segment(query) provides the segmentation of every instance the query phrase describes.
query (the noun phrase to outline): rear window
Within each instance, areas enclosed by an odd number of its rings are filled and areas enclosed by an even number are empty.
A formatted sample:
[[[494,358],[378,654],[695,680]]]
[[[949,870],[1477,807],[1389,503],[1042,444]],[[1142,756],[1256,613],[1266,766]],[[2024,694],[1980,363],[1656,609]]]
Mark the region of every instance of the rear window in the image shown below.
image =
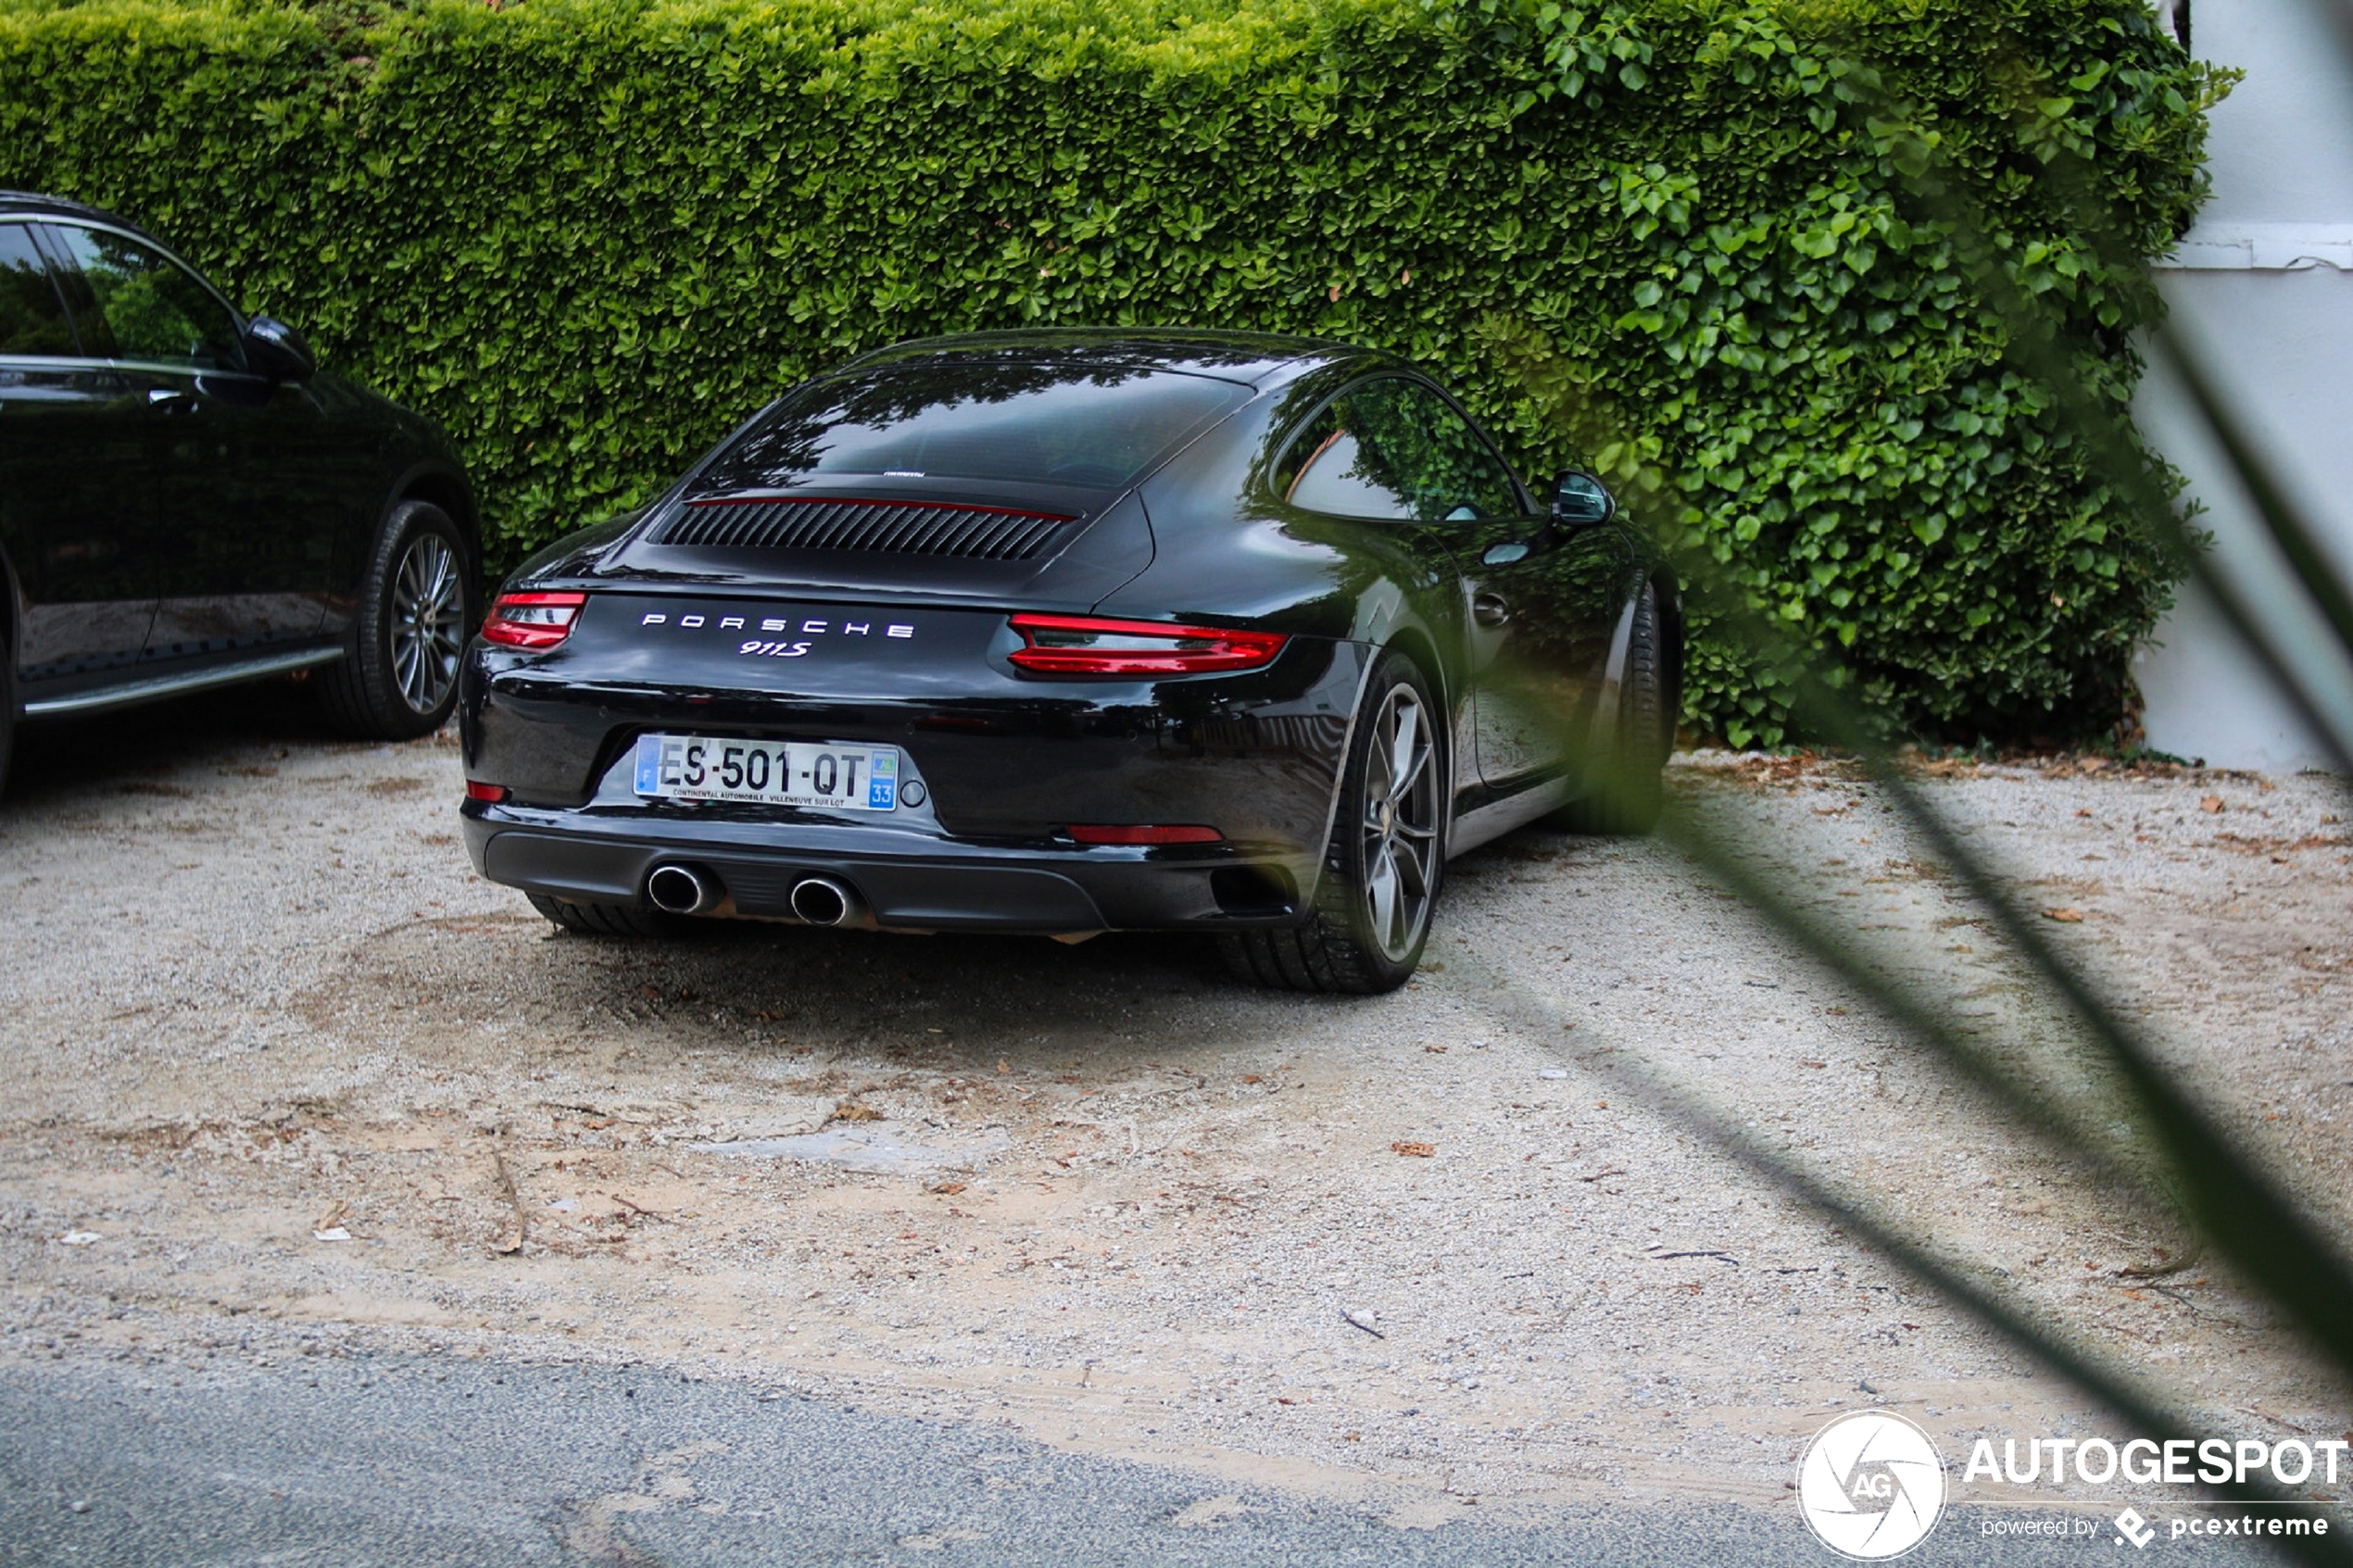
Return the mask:
[[[1122,486],[1201,425],[1231,410],[1252,395],[1245,386],[1207,377],[1136,368],[975,362],[887,370],[813,383],[793,394],[717,460],[703,480],[711,488],[732,490],[793,485],[825,474],[897,476],[1053,483],[1109,489]]]

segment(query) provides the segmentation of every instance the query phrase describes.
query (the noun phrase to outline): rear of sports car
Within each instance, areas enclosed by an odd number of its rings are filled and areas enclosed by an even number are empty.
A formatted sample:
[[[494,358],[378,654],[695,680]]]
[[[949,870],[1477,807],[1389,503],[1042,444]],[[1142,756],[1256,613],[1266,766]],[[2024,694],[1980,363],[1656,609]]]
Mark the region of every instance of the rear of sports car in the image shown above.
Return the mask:
[[[561,910],[648,910],[917,930],[993,930],[1077,936],[1112,929],[1242,927],[1292,922],[1317,873],[1363,654],[1350,641],[1269,632],[1239,616],[1189,621],[1096,608],[1147,570],[1155,549],[1141,482],[1174,453],[1209,437],[1256,393],[1246,382],[1168,368],[996,355],[925,358],[807,383],[764,412],[643,515],[580,535],[533,562],[504,588],[468,658],[463,696],[468,846],[481,872]]]

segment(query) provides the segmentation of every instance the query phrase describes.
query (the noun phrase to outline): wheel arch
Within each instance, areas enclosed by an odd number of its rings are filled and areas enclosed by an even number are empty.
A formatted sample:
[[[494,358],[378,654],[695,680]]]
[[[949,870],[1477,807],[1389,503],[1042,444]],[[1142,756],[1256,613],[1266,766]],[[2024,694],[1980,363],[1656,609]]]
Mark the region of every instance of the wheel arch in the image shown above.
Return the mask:
[[[1439,655],[1435,641],[1427,630],[1418,624],[1409,623],[1398,627],[1367,665],[1368,680],[1372,663],[1377,663],[1379,654],[1393,651],[1403,653],[1411,659],[1438,690],[1441,703],[1447,709],[1451,721],[1455,701],[1448,669]]]
[[[423,501],[438,508],[454,521],[469,551],[478,594],[483,591],[484,548],[477,507],[472,488],[462,472],[434,461],[415,465],[399,478],[383,512],[385,520],[404,502]]]

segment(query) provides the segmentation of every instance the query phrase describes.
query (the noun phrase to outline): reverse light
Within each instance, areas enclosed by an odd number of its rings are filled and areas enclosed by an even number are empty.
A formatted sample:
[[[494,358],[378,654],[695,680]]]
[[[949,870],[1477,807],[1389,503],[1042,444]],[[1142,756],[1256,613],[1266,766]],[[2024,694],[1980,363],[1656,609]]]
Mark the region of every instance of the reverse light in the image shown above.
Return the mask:
[[[472,800],[493,804],[504,802],[509,797],[510,791],[505,786],[477,781],[468,780],[465,788],[466,797]]]
[[[1011,624],[1026,643],[1008,656],[1015,666],[1031,673],[1063,677],[1176,676],[1259,669],[1272,662],[1288,638],[1282,633],[1038,613],[1013,615]]]
[[[494,603],[480,631],[486,641],[501,646],[542,652],[558,646],[568,638],[585,601],[586,594],[573,592],[530,592],[501,595]]]
[[[1065,831],[1080,844],[1134,846],[1223,842],[1223,835],[1216,828],[1201,825],[1117,824],[1071,824]]]

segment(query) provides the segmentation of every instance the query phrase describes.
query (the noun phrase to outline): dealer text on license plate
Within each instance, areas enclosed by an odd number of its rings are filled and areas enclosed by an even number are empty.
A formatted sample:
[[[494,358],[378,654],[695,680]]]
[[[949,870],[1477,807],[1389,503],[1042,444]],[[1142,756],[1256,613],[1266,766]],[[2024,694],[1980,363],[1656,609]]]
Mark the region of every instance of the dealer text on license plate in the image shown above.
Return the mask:
[[[640,797],[889,812],[897,808],[900,754],[895,748],[827,746],[800,742],[763,741],[655,734],[640,736],[635,755],[635,793]]]

